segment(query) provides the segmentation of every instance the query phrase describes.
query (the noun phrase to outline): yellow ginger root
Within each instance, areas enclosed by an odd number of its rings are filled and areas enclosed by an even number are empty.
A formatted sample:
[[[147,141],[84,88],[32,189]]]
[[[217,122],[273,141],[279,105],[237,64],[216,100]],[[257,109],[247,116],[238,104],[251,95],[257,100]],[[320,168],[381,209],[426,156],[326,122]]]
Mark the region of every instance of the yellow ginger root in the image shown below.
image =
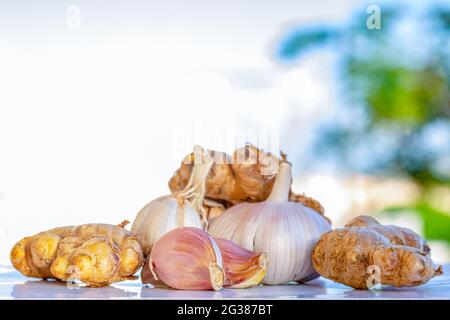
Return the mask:
[[[100,286],[107,285],[113,282],[131,278],[141,266],[144,260],[141,247],[136,237],[130,232],[123,228],[128,222],[124,222],[117,226],[105,224],[85,224],[76,227],[72,226],[55,228],[23,239],[16,243],[10,254],[10,258],[14,267],[26,276],[40,278],[52,278],[65,281],[71,279],[77,279],[91,286]]]
[[[208,150],[215,162],[212,167],[206,181],[206,189],[204,209],[207,213],[212,212],[214,217],[218,216],[225,209],[233,205],[244,202],[260,202],[266,200],[271,192],[277,172],[280,159],[252,145],[249,144],[244,147],[238,149],[230,156],[222,152]],[[192,171],[195,159],[192,152],[184,158],[180,167],[169,181],[169,187],[172,193],[183,190],[188,182]],[[296,194],[292,192],[290,194],[290,201],[299,202],[323,215],[325,211],[318,201],[303,195]],[[212,218],[209,214],[207,218]],[[210,203],[206,203],[209,199]]]
[[[379,224],[374,218],[367,216],[359,216],[350,221],[345,227],[331,231],[322,235],[315,247],[312,256],[313,267],[321,276],[357,289],[367,289],[378,283],[385,285],[390,285],[398,287],[406,287],[415,286],[425,283],[435,276],[442,274],[442,267],[435,269],[430,254],[430,249],[424,240],[410,229],[395,226]]]

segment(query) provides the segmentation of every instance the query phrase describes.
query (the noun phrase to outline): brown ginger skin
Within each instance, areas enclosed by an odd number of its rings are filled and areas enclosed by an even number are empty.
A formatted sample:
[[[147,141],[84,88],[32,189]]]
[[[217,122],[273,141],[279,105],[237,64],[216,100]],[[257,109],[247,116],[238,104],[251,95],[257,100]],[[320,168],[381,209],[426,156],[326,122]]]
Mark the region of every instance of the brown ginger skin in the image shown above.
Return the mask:
[[[207,179],[206,186],[206,197],[216,200],[220,200],[228,202],[232,204],[251,201],[254,202],[262,201],[271,193],[266,191],[272,187],[276,171],[270,172],[270,161],[276,161],[276,158],[269,156],[250,144],[243,148],[236,150],[232,157],[222,152],[207,150],[215,160]],[[183,190],[189,180],[194,164],[194,156],[192,152],[184,158],[180,167],[175,173],[169,182],[169,187],[172,192]],[[257,160],[262,158],[264,162]],[[265,174],[262,174],[263,170]]]
[[[435,276],[442,273],[441,267],[435,270],[428,246],[422,238],[410,229],[394,226],[385,226],[378,223],[374,218],[366,216],[359,216],[350,221],[345,227],[331,231],[322,235],[315,247],[312,256],[313,267],[321,276],[357,289],[367,289],[378,281],[384,285],[390,285],[398,287],[406,287],[415,286],[425,283]],[[377,267],[379,270],[379,278],[374,281]]]
[[[13,266],[25,276],[40,278],[52,278],[65,281],[69,279],[76,278],[91,286],[101,286],[132,277],[141,266],[143,262],[143,255],[141,247],[135,236],[122,227],[127,223],[123,223],[117,226],[105,224],[86,224],[75,227],[71,226],[55,228],[44,232],[39,233],[34,236],[24,238],[15,244],[10,253],[10,258]]]
[[[271,193],[277,172],[280,159],[252,145],[249,144],[244,147],[238,149],[230,156],[222,152],[208,150],[214,159],[214,163],[207,178],[206,187],[205,202],[209,200],[209,203],[205,203],[204,208],[207,213],[212,212],[214,217],[220,215],[222,211],[230,206],[244,202],[260,202],[266,200]],[[194,158],[193,152],[184,158],[180,167],[174,174],[169,182],[169,187],[172,193],[183,190],[188,182],[193,168]],[[324,210],[319,202],[304,195],[296,194],[291,191],[289,197],[290,201],[298,202],[324,215]]]

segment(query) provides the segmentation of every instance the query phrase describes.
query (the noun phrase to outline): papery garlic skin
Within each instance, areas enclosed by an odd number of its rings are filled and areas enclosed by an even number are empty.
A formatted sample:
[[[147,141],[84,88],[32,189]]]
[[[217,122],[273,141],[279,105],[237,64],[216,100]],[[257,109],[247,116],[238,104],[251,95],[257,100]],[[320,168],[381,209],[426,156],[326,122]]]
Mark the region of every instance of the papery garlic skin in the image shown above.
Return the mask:
[[[315,211],[298,203],[288,201],[289,190],[292,179],[290,163],[284,162],[280,164],[280,169],[271,194],[267,201],[256,203],[244,203],[236,205],[228,209],[220,216],[211,222],[208,231],[213,237],[228,239],[249,250],[257,252],[266,251],[269,257],[269,265],[267,273],[262,283],[273,285],[293,281],[301,282],[310,280],[318,276],[312,266],[311,255],[314,246],[322,234],[331,230],[331,224],[321,215]]]
[[[220,249],[222,255],[223,265],[223,269],[225,273],[225,281],[224,286],[231,288],[246,288],[258,285],[267,273],[269,259],[266,252],[262,252],[256,253],[249,250],[245,249],[231,241],[219,238],[214,238],[215,241]]]
[[[150,283],[156,285],[164,284],[174,289],[187,290],[218,290],[222,288],[224,282],[225,276],[222,266],[222,257],[219,248],[213,238],[209,236],[206,232],[198,228],[183,227],[170,231],[159,239],[155,244],[142,270],[142,279],[143,283]]]

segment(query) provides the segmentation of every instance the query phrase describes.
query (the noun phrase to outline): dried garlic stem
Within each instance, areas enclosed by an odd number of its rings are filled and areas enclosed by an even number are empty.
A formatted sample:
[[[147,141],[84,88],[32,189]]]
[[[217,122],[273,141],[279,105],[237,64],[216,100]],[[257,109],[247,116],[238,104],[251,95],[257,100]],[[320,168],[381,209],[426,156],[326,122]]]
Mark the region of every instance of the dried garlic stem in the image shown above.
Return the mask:
[[[292,181],[292,177],[291,164],[283,159],[279,166],[279,170],[275,180],[273,188],[269,196],[266,201],[277,202],[289,202],[289,197],[290,189]]]
[[[197,145],[194,148],[194,166],[189,181],[186,186],[184,190],[179,194],[179,197],[188,200],[195,210],[199,213],[206,225],[207,225],[207,219],[203,207],[203,201],[205,196],[206,190],[206,179],[214,162],[213,158],[201,146]],[[179,226],[184,226],[183,221],[181,221]],[[183,219],[185,217],[180,217]]]

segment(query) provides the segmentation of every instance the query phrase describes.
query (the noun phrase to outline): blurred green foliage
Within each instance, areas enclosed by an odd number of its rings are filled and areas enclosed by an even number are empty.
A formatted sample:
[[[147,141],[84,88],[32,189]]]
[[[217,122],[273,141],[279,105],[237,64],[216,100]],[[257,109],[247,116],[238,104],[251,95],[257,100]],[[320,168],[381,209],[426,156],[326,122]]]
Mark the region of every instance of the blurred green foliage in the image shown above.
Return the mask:
[[[315,151],[321,156],[331,155],[333,159],[343,158],[339,163],[350,166],[353,155],[359,141],[370,141],[381,144],[380,133],[390,138],[390,142],[394,142],[390,149],[384,148],[382,154],[374,156],[362,171],[392,173],[410,176],[421,185],[450,182],[450,172],[440,172],[435,164],[438,159],[450,155],[450,147],[430,154],[423,132],[437,123],[442,123],[450,129],[450,9],[440,8],[433,8],[422,15],[422,23],[416,26],[417,30],[409,38],[415,38],[411,45],[395,34],[397,25],[405,24],[404,16],[408,14],[401,8],[382,8],[382,29],[369,30],[365,24],[368,15],[364,13],[356,15],[350,24],[335,26],[309,27],[293,32],[282,42],[278,55],[282,60],[291,60],[300,57],[311,49],[331,47],[338,56],[339,82],[343,104],[350,106],[339,111],[353,113],[348,108],[359,108],[359,115],[364,115],[341,124],[335,119],[324,125],[317,141]],[[421,51],[421,55],[416,55],[414,51]],[[417,49],[417,43],[424,47]]]
[[[437,240],[444,239],[450,242],[450,220],[447,213],[438,210],[433,208],[426,203],[418,203],[416,207],[417,212],[421,215],[424,221],[424,234],[427,239]]]
[[[379,215],[391,215],[402,214],[408,212],[411,214],[415,214],[422,218],[423,224],[423,235],[429,240],[444,240],[450,243],[450,220],[447,213],[433,208],[425,202],[420,202],[415,205],[410,207],[401,207],[389,208],[378,214]]]
[[[337,88],[340,98],[338,113],[327,118],[319,128],[317,138],[314,142],[312,156],[316,159],[329,159],[342,171],[359,171],[370,174],[406,176],[414,180],[424,191],[437,185],[450,185],[450,7],[430,5],[418,8],[401,6],[381,7],[381,29],[370,29],[365,26],[369,14],[360,10],[346,23],[329,26],[307,26],[291,32],[282,40],[277,54],[280,59],[287,62],[299,59],[313,50],[327,50],[337,56]],[[424,217],[426,237],[450,240],[450,213],[440,212],[422,200],[411,209]]]

